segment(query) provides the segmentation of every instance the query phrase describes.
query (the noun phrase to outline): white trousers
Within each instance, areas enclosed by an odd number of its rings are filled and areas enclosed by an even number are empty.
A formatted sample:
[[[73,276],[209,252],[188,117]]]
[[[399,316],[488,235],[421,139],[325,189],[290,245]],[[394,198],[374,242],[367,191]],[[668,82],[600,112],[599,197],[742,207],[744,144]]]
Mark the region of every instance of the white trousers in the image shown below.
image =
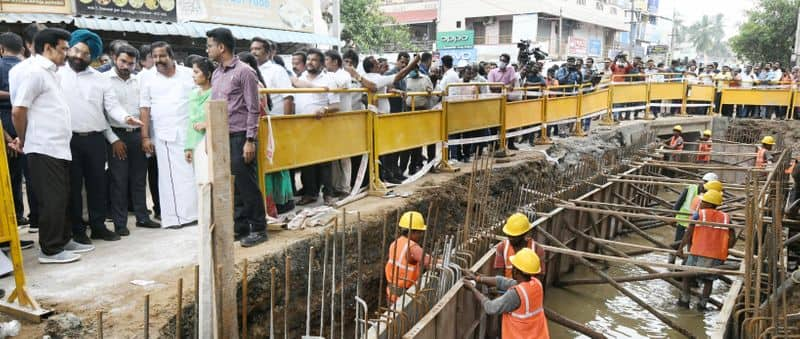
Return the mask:
[[[184,143],[180,141],[167,141],[154,139],[158,166],[158,182],[161,210],[161,227],[173,226],[196,221],[198,212],[197,207],[197,185],[192,164],[186,161],[184,155]]]

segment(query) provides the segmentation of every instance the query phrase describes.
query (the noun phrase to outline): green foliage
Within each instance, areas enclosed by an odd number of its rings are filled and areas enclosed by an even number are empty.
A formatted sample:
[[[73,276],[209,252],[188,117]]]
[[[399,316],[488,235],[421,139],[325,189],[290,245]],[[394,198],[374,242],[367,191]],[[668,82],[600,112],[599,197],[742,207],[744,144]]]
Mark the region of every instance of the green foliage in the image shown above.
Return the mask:
[[[343,25],[342,35],[342,39],[358,50],[364,52],[379,52],[383,50],[385,45],[392,45],[403,48],[408,48],[411,46],[410,41],[410,34],[407,28],[399,25],[387,26],[395,23],[393,18],[385,15],[380,11],[378,4],[378,0],[342,0],[341,5],[341,21]]]
[[[691,25],[688,29],[689,30],[688,35],[690,41],[698,52],[709,56],[715,49],[720,47],[721,42],[724,35],[723,26],[723,14],[719,13],[712,17],[705,15],[697,22]]]
[[[784,65],[788,65],[794,42],[795,31],[797,24],[798,7],[800,7],[800,0],[761,0],[755,8],[748,12],[748,20],[740,26],[739,34],[731,39],[731,48],[739,57],[754,62],[768,62],[779,61]]]

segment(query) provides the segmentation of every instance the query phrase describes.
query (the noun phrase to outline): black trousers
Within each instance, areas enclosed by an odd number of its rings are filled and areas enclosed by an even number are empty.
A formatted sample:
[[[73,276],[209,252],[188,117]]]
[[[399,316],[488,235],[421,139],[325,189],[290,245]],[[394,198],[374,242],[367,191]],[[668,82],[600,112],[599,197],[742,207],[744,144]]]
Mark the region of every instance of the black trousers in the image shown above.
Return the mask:
[[[27,162],[27,156],[24,154],[16,154],[14,157],[8,154],[7,159],[12,189],[12,194],[15,208],[16,218],[24,217],[24,207],[22,187],[24,177],[25,181],[29,213],[28,217],[31,225],[38,225],[38,207],[35,201],[35,195],[32,189],[32,183],[30,171]]]
[[[72,236],[69,214],[70,166],[70,161],[54,158],[46,155],[35,153],[27,154],[27,158],[32,179],[32,189],[36,198],[35,203],[40,213],[38,220],[39,229],[39,241],[42,252],[47,255],[53,255],[62,252],[64,246],[68,243]]]
[[[301,182],[303,186],[304,197],[318,198],[320,188],[326,196],[333,193],[332,186],[331,163],[329,162],[303,167],[301,169]]]
[[[160,201],[158,185],[158,168],[157,159],[154,152],[150,157],[147,158],[147,175],[148,187],[150,191],[151,199],[153,202],[153,211],[155,215],[160,216],[161,212],[160,205]]]
[[[246,141],[246,132],[231,133],[229,142],[230,148],[231,173],[234,177],[234,220],[235,224],[249,224],[252,231],[266,231],[266,215],[263,197],[258,184],[257,173],[257,162],[254,158],[250,163],[245,163],[243,153],[243,148]]]
[[[137,222],[143,222],[149,220],[146,203],[147,165],[147,159],[142,149],[141,134],[139,129],[133,129],[113,128],[114,132],[125,145],[127,153],[125,159],[120,159],[115,156],[109,146],[108,165],[110,175],[109,192],[111,215],[116,229],[125,228],[127,224],[128,205],[132,205]]]
[[[72,160],[70,164],[70,211],[73,233],[85,232],[85,227],[82,222],[82,212],[83,208],[82,189],[85,184],[89,217],[89,224],[92,230],[98,230],[106,227],[104,223],[107,213],[107,186],[105,168],[107,157],[107,142],[102,132],[90,132],[88,133],[73,133],[70,145],[72,156]]]

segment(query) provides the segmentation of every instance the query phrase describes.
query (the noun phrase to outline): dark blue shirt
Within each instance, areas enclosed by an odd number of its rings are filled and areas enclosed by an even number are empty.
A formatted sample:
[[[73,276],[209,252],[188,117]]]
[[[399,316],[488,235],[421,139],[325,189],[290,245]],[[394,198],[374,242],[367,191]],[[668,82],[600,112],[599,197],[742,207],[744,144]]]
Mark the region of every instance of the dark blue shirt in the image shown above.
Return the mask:
[[[16,57],[2,57],[0,60],[0,91],[9,92],[9,70],[21,61]],[[11,109],[12,107],[10,99],[0,99],[0,118],[2,122],[3,129],[11,136],[16,137],[16,132],[13,126],[11,115]]]
[[[535,74],[531,73],[526,76],[526,85],[545,85],[545,79],[540,75],[542,74]]]

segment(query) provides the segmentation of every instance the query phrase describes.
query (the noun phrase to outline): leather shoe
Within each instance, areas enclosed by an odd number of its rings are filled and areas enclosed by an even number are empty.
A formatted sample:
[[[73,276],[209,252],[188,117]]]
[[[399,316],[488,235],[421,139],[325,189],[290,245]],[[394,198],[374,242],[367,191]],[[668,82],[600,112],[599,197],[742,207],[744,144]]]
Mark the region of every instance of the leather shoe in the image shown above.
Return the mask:
[[[262,243],[269,239],[265,231],[260,231],[258,232],[253,232],[249,235],[243,239],[242,239],[240,243],[242,247],[252,247]]]
[[[30,223],[29,219],[23,216],[21,216],[17,218],[17,225],[20,226],[29,225]]]
[[[116,241],[121,239],[119,235],[115,233],[110,231],[104,227],[94,230],[91,231],[91,239],[101,239],[107,241]]]
[[[198,225],[198,221],[196,220],[186,223],[184,223],[179,226],[183,227],[194,226]]]
[[[154,221],[150,220],[145,220],[147,221],[140,222],[136,222],[136,226],[138,227],[149,228],[160,228],[161,226],[160,224]]]
[[[310,204],[317,202],[318,198],[312,197],[308,197],[304,196],[298,203],[297,201],[297,205],[302,206]]]
[[[93,243],[92,242],[86,234],[85,231],[80,231],[82,232],[73,233],[73,240],[78,243],[85,245],[90,245]]]
[[[120,227],[122,228],[117,228],[115,229],[115,233],[121,236],[129,236],[130,234],[130,232],[128,228],[126,227]]]

